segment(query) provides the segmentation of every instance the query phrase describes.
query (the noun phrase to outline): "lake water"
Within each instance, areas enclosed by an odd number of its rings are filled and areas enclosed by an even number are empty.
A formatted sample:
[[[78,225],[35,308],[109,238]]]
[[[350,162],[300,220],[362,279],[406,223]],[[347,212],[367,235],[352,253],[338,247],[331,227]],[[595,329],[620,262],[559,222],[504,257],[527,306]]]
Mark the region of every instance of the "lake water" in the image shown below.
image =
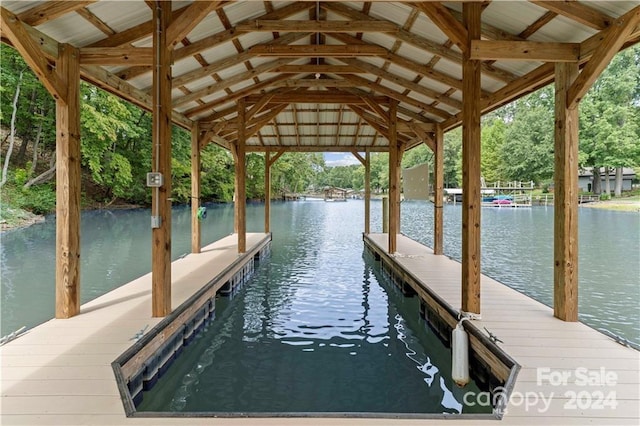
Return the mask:
[[[640,344],[640,214],[581,208],[579,212],[579,319],[592,327],[609,331]],[[553,279],[552,263],[553,249],[553,207],[535,207],[524,209],[500,209],[486,208],[482,210],[482,269],[484,273],[548,305],[552,303]],[[32,327],[54,317],[55,246],[55,226],[53,216],[43,223],[3,233],[0,251],[1,277],[1,335],[5,335],[23,326]],[[149,210],[88,211],[82,214],[81,257],[81,300],[86,302],[148,272],[151,268]],[[426,202],[406,201],[402,203],[402,233],[432,247],[432,205]],[[305,212],[325,207],[326,202],[273,203],[272,224],[275,240],[280,229],[287,229],[290,222],[309,221]],[[213,205],[203,225],[203,243],[209,243],[231,233],[233,228],[233,209],[231,205]],[[173,216],[173,259],[190,251],[190,208],[176,207]],[[455,259],[460,259],[460,206],[446,205],[444,210],[445,232],[445,254]],[[247,210],[249,231],[261,231],[263,226],[263,206],[250,204]],[[349,209],[349,216],[357,218],[354,231],[361,232],[363,228],[363,201],[350,200],[342,205]],[[372,205],[372,232],[381,232],[381,202],[373,200]],[[318,232],[344,227],[343,218],[339,217],[314,228]],[[313,254],[313,250],[321,252],[324,246],[301,250],[301,255]]]
[[[145,393],[138,411],[275,413],[285,412],[333,413],[461,413],[464,391],[480,391],[471,383],[463,389],[457,388],[450,377],[452,355],[419,317],[419,302],[417,298],[405,298],[395,286],[384,278],[372,256],[364,253],[362,239],[362,220],[361,203],[329,203],[315,201],[275,205],[274,213],[279,219],[274,223],[271,256],[260,264],[251,280],[231,299],[217,298],[215,319],[183,352],[150,392]],[[464,412],[482,410],[490,412],[490,407],[465,407]]]

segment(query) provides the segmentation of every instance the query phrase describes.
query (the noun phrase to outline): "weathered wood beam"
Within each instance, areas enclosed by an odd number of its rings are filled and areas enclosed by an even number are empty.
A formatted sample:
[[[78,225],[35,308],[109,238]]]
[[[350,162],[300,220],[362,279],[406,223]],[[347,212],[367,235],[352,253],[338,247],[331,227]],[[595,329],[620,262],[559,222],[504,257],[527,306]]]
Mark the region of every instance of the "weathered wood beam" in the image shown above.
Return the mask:
[[[84,80],[100,88],[134,104],[148,111],[152,111],[153,105],[152,98],[149,94],[138,89],[101,67],[97,66],[81,66],[81,75]],[[182,114],[176,111],[172,111],[172,119],[175,124],[187,130],[191,128],[193,122]]]
[[[434,236],[433,234],[434,242],[433,251],[435,255],[442,255],[444,243],[443,197],[444,179],[444,140],[442,127],[436,124],[434,138],[435,147],[434,154],[434,180],[433,184],[434,192]]]
[[[481,74],[480,61],[470,59],[470,48],[464,53],[463,68],[463,106],[462,179],[463,198],[462,209],[462,255],[461,259],[462,273],[462,298],[461,311],[480,314],[481,243],[480,239],[481,231],[481,197],[480,176],[481,140],[480,121],[481,117],[480,98]],[[463,3],[463,22],[468,31],[470,42],[481,38],[481,9],[479,3]]]
[[[574,62],[578,60],[580,52],[580,43],[572,43],[539,42],[521,41],[499,41],[473,40],[471,43],[471,54],[470,58],[473,60],[520,60],[550,62]]]
[[[330,92],[313,92],[297,93],[283,94],[279,93],[274,95],[270,101],[270,104],[286,103],[321,104],[366,104],[361,95],[357,95],[339,92]],[[389,98],[385,96],[371,96],[372,101],[383,104],[388,104]],[[253,95],[247,97],[247,103],[254,103],[260,100],[263,95]]]
[[[245,120],[251,120],[254,116],[262,111],[273,97],[273,95],[267,94],[263,96],[261,100],[254,104],[253,105],[247,112],[245,116]]]
[[[200,132],[199,123],[195,122],[191,130],[191,253],[201,253],[201,225],[199,216],[200,200],[201,161],[200,156]]]
[[[503,40],[522,41],[527,39],[521,34],[515,35],[508,32],[500,28],[491,25],[482,21],[481,28],[482,37],[491,40]],[[452,9],[447,8],[452,15],[459,21],[462,22],[462,13]],[[487,2],[482,5],[487,5],[491,3]]]
[[[421,11],[463,52],[468,48],[468,36],[466,28],[455,18],[447,7],[438,2],[417,2],[412,5]]]
[[[236,147],[236,167],[235,172],[236,194],[235,202],[236,210],[238,246],[238,253],[246,253],[246,152],[245,121],[246,107],[244,99],[239,99],[237,104],[238,106],[238,122],[239,124]]]
[[[615,21],[611,29],[607,31],[605,36],[587,64],[572,84],[567,93],[569,108],[575,108],[577,105],[623,45],[631,33],[633,32],[640,21],[640,6],[638,6]]]
[[[171,156],[171,55],[166,42],[166,31],[171,15],[171,2],[157,1],[158,7],[153,8],[153,19],[156,29],[153,33],[153,45],[161,47],[154,50],[153,84],[156,89],[153,93],[152,158],[152,170],[164,175],[163,186],[152,189],[152,203],[151,210],[157,221],[152,229],[152,317],[163,317],[171,313]]]
[[[578,321],[578,143],[578,118],[579,114],[577,106],[571,108],[568,101],[568,92],[578,73],[578,64],[564,63],[555,64],[556,73],[555,106],[554,184],[554,316],[565,321]]]
[[[69,318],[80,313],[80,223],[81,177],[80,122],[80,82],[78,50],[64,43],[60,48],[59,58],[56,64],[56,73],[64,91],[56,101],[56,267],[56,305],[55,314],[56,318]]]
[[[248,49],[255,56],[266,56],[289,57],[299,58],[310,57],[314,58],[319,57],[336,57],[343,58],[365,56],[382,56],[386,54],[387,50],[381,46],[371,45],[275,45],[257,45]]]
[[[19,14],[18,18],[23,22],[31,26],[37,26],[58,18],[72,11],[83,8],[88,5],[95,2],[95,0],[85,1],[78,0],[76,1],[49,1],[42,3]]]
[[[249,51],[245,51],[236,55],[232,55],[214,62],[210,64],[175,77],[173,83],[175,87],[179,87],[202,78],[211,76],[213,74],[224,69],[240,64],[255,57],[255,55]],[[265,46],[278,45],[291,43],[303,38],[306,34],[295,33],[293,34],[288,34],[272,41],[263,45]]]
[[[350,109],[366,122],[380,134],[387,139],[391,138],[390,137],[388,128],[386,128],[384,124],[380,122],[382,120],[376,120],[376,118],[368,114],[361,108],[355,105],[347,105]]]
[[[174,47],[184,38],[211,12],[214,11],[228,3],[225,1],[196,1],[187,7],[181,15],[172,21],[167,29],[167,45],[170,47]]]
[[[396,91],[361,77],[354,75],[343,75],[344,79],[350,80],[355,83],[355,86],[366,87],[375,92],[380,93],[389,97],[416,107],[440,118],[447,119],[451,117],[451,115],[445,111],[428,105],[415,99],[397,92]]]
[[[247,145],[246,150],[248,152],[264,152],[270,150],[283,149],[287,152],[339,152],[350,153],[354,149],[353,145],[300,145],[300,146],[293,144],[279,144],[277,145]],[[388,147],[385,145],[380,145],[372,146],[360,145],[355,147],[358,149],[367,149],[373,152],[388,152]]]
[[[152,36],[154,25],[153,19],[149,21],[146,21],[140,24],[93,43],[84,47],[121,47],[148,37]],[[179,18],[181,14],[187,10],[189,6],[184,7],[172,12],[172,16],[170,20],[174,20]]]
[[[355,67],[344,65],[321,65],[308,64],[306,65],[286,65],[278,67],[272,71],[274,72],[288,74],[342,74],[365,73],[360,69]]]
[[[153,48],[143,48],[129,47],[127,48],[80,48],[80,61],[82,65],[142,65],[151,66],[153,58]]]
[[[400,209],[401,161],[402,157],[397,136],[397,131],[396,127],[397,119],[397,102],[391,102],[389,106],[389,116],[388,120],[389,124],[388,134],[389,146],[389,212],[388,253],[393,254],[397,251],[397,235],[400,230],[400,225],[399,221],[400,213]]]
[[[82,17],[87,21],[106,35],[111,36],[117,32],[114,30],[89,10],[85,8],[80,8],[75,10],[76,13]]]
[[[258,76],[263,73],[269,72],[277,67],[292,61],[294,59],[288,58],[283,59],[277,59],[257,66],[252,69],[236,75],[193,92],[189,94],[176,99],[173,102],[174,107],[178,107],[215,93],[220,92],[243,81],[251,79]]]
[[[430,89],[412,81],[396,75],[388,71],[386,71],[376,66],[360,60],[344,58],[343,61],[350,65],[358,67],[366,71],[383,79],[425,96],[431,98],[440,102],[458,109],[462,109],[462,104],[461,102],[439,93],[437,91]],[[447,114],[444,110],[443,113]]]
[[[278,83],[287,78],[287,75],[279,75],[255,84],[226,96],[185,111],[185,115],[188,117],[192,117],[208,110],[211,110],[217,106],[226,104],[248,96],[249,95],[263,90],[270,87],[279,87]]]
[[[279,114],[287,108],[288,104],[282,104],[263,114],[255,118],[249,122],[245,121],[245,140],[253,136],[261,130],[266,124],[272,120]],[[238,131],[240,126],[240,122],[238,119]]]
[[[378,103],[373,101],[374,100],[369,97],[365,96],[361,96],[362,99],[368,107],[382,119],[388,125],[387,121],[388,119],[388,112],[383,109]]]
[[[582,3],[575,1],[546,1],[530,0],[532,3],[587,26],[597,30],[602,30],[608,28],[614,19],[601,12]]]
[[[420,140],[422,142],[426,144],[431,150],[435,152],[436,148],[434,139],[429,132],[428,132],[421,126],[417,123],[406,123],[406,125],[410,131],[414,133]],[[399,132],[401,127],[398,125]]]
[[[244,34],[236,29],[236,27],[233,27],[193,42],[188,46],[176,49],[174,52],[174,60],[177,61],[186,57],[192,56],[206,50],[210,49],[227,42],[232,41]],[[284,19],[292,15],[315,6],[313,3],[305,2],[295,2],[263,15],[258,19],[264,19],[273,20]]]
[[[0,27],[2,36],[8,38],[41,82],[53,97],[57,99],[63,98],[67,93],[63,83],[58,75],[48,63],[42,50],[34,41],[19,18],[14,14],[3,7],[0,7],[1,23]]]
[[[290,20],[268,20],[258,19],[246,23],[237,25],[236,28],[239,32],[304,32],[323,33],[342,32],[376,32],[393,33],[398,31],[399,27],[391,21],[359,21],[355,20],[345,21],[333,21],[311,20],[298,21]]]

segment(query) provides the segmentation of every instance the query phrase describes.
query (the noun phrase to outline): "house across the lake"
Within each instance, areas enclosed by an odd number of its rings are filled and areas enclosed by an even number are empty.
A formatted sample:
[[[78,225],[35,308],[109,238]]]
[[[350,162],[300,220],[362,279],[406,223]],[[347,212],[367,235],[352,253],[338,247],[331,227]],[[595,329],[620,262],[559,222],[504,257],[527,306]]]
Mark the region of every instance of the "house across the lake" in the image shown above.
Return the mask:
[[[326,187],[324,190],[324,201],[347,201],[347,190],[345,189],[334,187]]]
[[[579,175],[579,180],[578,184],[581,191],[588,192],[592,192],[593,178],[593,168],[591,167],[580,168]],[[622,187],[622,191],[628,191],[632,189],[632,184],[636,176],[634,169],[625,167],[623,168]],[[613,189],[615,182],[615,168],[611,168],[609,171],[609,176],[611,188]],[[604,168],[600,168],[600,173],[602,188],[605,188],[605,176]]]

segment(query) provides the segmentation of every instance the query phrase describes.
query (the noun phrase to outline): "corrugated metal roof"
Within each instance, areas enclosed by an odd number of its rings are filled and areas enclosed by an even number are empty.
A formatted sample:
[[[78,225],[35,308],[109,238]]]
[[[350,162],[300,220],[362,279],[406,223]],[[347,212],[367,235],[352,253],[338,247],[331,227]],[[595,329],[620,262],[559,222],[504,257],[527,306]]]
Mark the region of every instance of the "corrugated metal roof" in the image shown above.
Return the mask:
[[[449,127],[457,125],[462,98],[461,87],[462,70],[460,50],[423,8],[412,3],[390,2],[278,2],[238,1],[225,3],[202,19],[176,46],[172,74],[181,83],[171,91],[176,111],[185,115],[182,125],[190,120],[201,120],[205,129],[221,121],[219,134],[230,143],[234,142],[237,125],[235,105],[239,96],[246,97],[249,108],[265,94],[274,96],[252,120],[270,119],[260,131],[249,139],[249,145],[338,147],[386,146],[387,110],[389,100],[399,99],[399,121],[442,123]],[[101,0],[84,6],[68,2],[68,11],[53,16],[29,14],[35,10],[47,10],[47,1],[8,1],[1,5],[45,35],[80,48],[95,44],[113,47],[151,47],[151,25],[131,39],[115,40],[151,22],[151,2]],[[638,1],[576,1],[570,7],[585,10],[585,16],[572,15],[571,11],[523,1],[494,1],[485,5],[482,15],[483,39],[524,39],[543,42],[581,43],[603,30],[617,18],[638,6]],[[499,61],[485,62],[480,84],[486,96],[513,85],[519,96],[550,80],[548,73],[530,82],[525,76],[542,65],[540,61]],[[100,81],[100,85],[126,97],[136,90],[150,91],[152,80],[151,67],[106,63],[101,67],[113,74],[108,81]],[[356,60],[338,55],[309,54],[317,45],[385,49],[374,56],[356,55]],[[312,32],[313,23],[298,25],[300,21],[334,21],[336,26],[352,20],[356,26],[368,21],[372,24],[362,32],[348,27],[338,34],[330,27],[322,34]],[[277,46],[308,46],[304,53],[294,53],[275,70],[268,66],[280,58],[269,51]],[[281,30],[255,31],[256,20],[263,25],[271,25],[274,12]],[[449,15],[460,20],[461,2],[445,2]],[[193,5],[192,1],[173,1],[173,13],[182,13]],[[412,143],[419,136],[403,129],[401,142]],[[512,98],[498,97],[485,109],[492,109]],[[543,16],[550,18],[541,28],[533,30],[532,25]],[[640,38],[640,29],[636,28],[628,41],[635,44]],[[322,101],[315,97],[318,93],[327,99]],[[287,100],[290,105],[280,111]],[[199,72],[206,65],[208,72]],[[59,6],[65,2],[50,2]]]

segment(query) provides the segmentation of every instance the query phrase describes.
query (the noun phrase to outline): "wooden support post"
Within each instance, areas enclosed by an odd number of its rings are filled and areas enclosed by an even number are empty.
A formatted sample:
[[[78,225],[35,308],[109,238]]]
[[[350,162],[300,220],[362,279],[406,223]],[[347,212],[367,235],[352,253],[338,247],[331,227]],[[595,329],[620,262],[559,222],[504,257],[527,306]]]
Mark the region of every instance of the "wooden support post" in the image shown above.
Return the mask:
[[[163,185],[152,190],[152,214],[158,222],[152,230],[152,317],[163,317],[171,313],[171,157],[171,115],[172,111],[171,94],[171,52],[166,43],[166,31],[171,15],[171,2],[163,1],[156,1],[153,8],[153,16],[154,28],[153,35],[154,57],[152,98],[153,96],[152,163],[153,171],[161,173],[163,177]]]
[[[271,172],[270,174],[271,166],[271,152],[267,151],[265,154],[265,169],[264,184],[265,200],[264,215],[265,213],[264,222],[264,232],[269,234],[270,230],[270,212],[271,190]]]
[[[399,165],[400,151],[397,138],[397,101],[392,100],[389,105],[389,161],[389,222],[388,245],[388,251],[391,255],[397,251],[397,236],[399,229],[399,219],[400,187],[400,170]]]
[[[436,125],[434,141],[435,142],[434,169],[434,255],[443,255],[443,192],[444,170],[444,148],[443,131],[441,126]]]
[[[371,199],[370,180],[370,164],[371,162],[369,149],[365,153],[365,183],[364,181],[365,189],[364,187],[365,192],[364,197],[365,197],[364,216],[364,233],[369,235],[370,231],[370,204]]]
[[[236,151],[236,166],[235,171],[236,193],[237,219],[238,253],[246,253],[246,154],[245,125],[246,107],[243,97],[237,102],[238,114],[238,137]]]
[[[191,130],[191,226],[191,247],[192,253],[201,253],[201,226],[198,213],[200,206],[200,172],[201,168],[200,159],[200,143],[199,139],[200,127],[198,122],[195,122]]]
[[[566,321],[578,321],[578,157],[578,107],[569,108],[567,92],[578,75],[578,63],[556,63],[555,68],[555,155],[554,192],[555,196],[554,205],[554,316]]]
[[[80,311],[80,205],[81,185],[80,162],[80,74],[78,50],[69,45],[65,44],[60,46],[59,58],[56,63],[56,75],[65,90],[64,96],[56,99],[56,278],[56,318],[67,318],[77,315]]]
[[[384,233],[388,233],[389,231],[389,208],[388,197],[383,197],[382,200],[382,232]]]
[[[481,216],[480,206],[481,200],[480,168],[481,142],[480,124],[481,74],[481,65],[480,61],[470,59],[470,48],[463,53],[463,142],[462,146],[463,178],[462,233],[462,303],[461,309],[466,312],[480,314],[481,242],[480,238]],[[463,23],[467,29],[469,40],[480,40],[481,18],[481,3],[463,3]]]

